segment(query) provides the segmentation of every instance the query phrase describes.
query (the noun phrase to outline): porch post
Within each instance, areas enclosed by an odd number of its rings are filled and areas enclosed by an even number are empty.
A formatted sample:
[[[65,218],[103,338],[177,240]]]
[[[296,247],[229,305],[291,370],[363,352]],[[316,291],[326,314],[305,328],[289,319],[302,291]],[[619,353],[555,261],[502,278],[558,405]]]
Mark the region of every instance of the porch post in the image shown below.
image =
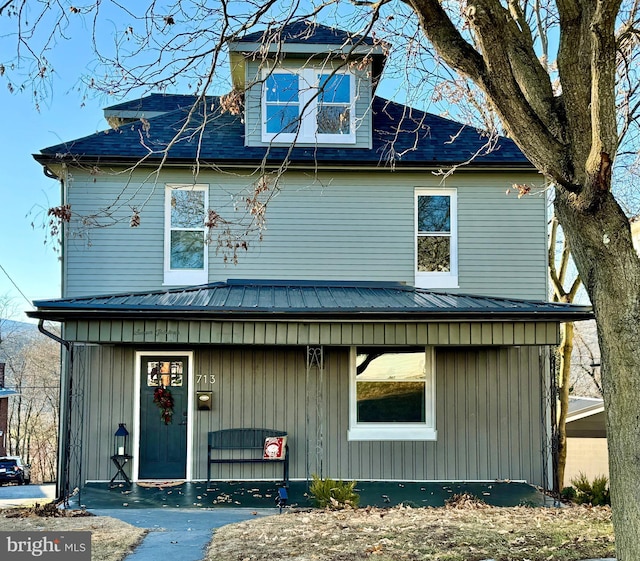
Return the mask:
[[[312,411],[311,398],[312,370],[316,370],[315,383],[315,441],[314,445],[315,451],[315,470],[320,477],[324,476],[323,470],[324,454],[325,409],[324,396],[324,363],[323,346],[315,347],[307,346],[306,361],[306,402],[305,407],[306,411],[305,424],[305,474],[308,485],[311,478],[311,415]]]

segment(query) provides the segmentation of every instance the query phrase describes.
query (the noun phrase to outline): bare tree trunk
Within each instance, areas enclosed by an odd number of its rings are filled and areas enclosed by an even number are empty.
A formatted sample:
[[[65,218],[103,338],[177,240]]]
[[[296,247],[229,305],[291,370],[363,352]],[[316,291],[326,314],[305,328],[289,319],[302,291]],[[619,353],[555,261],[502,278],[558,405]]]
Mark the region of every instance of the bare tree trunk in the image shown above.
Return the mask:
[[[618,561],[635,561],[640,558],[640,484],[640,409],[637,404],[640,393],[640,261],[632,245],[629,223],[612,196],[608,194],[602,197],[596,214],[587,209],[582,213],[564,197],[557,197],[555,207],[565,232],[569,238],[576,264],[596,312],[607,427],[611,488],[617,555]]]
[[[561,340],[559,348],[560,362],[557,384],[559,391],[560,413],[557,423],[557,449],[554,491],[561,492],[564,486],[564,477],[566,466],[567,449],[566,434],[566,421],[568,413],[569,403],[571,365],[574,336],[574,323],[564,323],[561,328]],[[567,238],[563,237],[562,248],[559,265],[556,259],[557,246],[556,246],[559,228],[558,217],[554,215],[551,221],[551,227],[549,235],[548,258],[549,275],[553,292],[553,301],[572,304],[582,283],[580,277],[576,276],[569,289],[565,289],[565,282],[571,259],[571,254]]]
[[[558,421],[558,450],[556,478],[556,487],[558,491],[563,490],[566,465],[567,451],[566,422],[569,404],[571,363],[571,357],[573,348],[574,324],[570,322],[562,325],[561,332],[561,341],[559,349],[560,359],[559,378],[559,403],[560,407]]]

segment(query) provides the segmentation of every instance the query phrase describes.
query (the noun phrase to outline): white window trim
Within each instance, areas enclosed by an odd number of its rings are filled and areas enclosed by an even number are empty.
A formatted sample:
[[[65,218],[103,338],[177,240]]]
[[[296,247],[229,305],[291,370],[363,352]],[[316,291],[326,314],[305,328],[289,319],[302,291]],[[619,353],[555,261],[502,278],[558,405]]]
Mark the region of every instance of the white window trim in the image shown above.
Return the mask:
[[[140,405],[141,383],[141,361],[143,357],[148,356],[154,357],[171,356],[183,356],[188,358],[188,370],[187,374],[188,384],[187,413],[187,442],[186,465],[186,475],[185,480],[190,481],[193,477],[193,425],[194,397],[195,393],[192,389],[194,386],[194,351],[136,351],[135,356],[134,405],[133,409],[134,421],[133,426],[132,453],[133,457],[132,474],[132,481],[137,482],[139,479],[139,457],[140,435]]]
[[[357,423],[356,366],[356,346],[350,348],[349,425],[347,436],[347,441],[437,441],[437,432],[435,424],[436,415],[435,376],[435,352],[434,347],[425,347],[426,372],[425,387],[425,423]]]
[[[307,67],[309,68],[293,69],[282,68],[272,69],[263,69],[262,74],[261,109],[262,135],[262,141],[274,144],[282,143],[309,144],[356,144],[356,75],[347,69],[340,69],[336,70],[324,67]],[[320,134],[316,133],[317,119],[317,111],[319,95],[317,89],[318,83],[317,74],[332,74],[330,73],[350,75],[350,134]],[[273,74],[283,74],[289,73],[298,75],[300,84],[298,103],[300,110],[304,114],[300,117],[298,132],[294,133],[268,133],[266,129],[267,123],[267,107],[265,86],[267,77]],[[311,84],[311,87],[303,87],[304,83]]]
[[[414,198],[414,258],[415,286],[419,288],[459,288],[458,267],[458,227],[457,204],[457,189],[444,189],[416,188]],[[418,272],[418,249],[417,245],[418,235],[418,197],[422,195],[433,196],[445,195],[450,197],[450,272]]]
[[[208,245],[205,238],[204,249],[204,269],[170,269],[171,249],[171,195],[172,191],[177,189],[184,190],[196,190],[204,192],[203,238],[206,236],[206,230],[204,226],[205,215],[208,208],[208,198],[209,184],[166,184],[165,189],[164,212],[164,276],[163,285],[176,286],[185,286],[203,284],[208,283]]]

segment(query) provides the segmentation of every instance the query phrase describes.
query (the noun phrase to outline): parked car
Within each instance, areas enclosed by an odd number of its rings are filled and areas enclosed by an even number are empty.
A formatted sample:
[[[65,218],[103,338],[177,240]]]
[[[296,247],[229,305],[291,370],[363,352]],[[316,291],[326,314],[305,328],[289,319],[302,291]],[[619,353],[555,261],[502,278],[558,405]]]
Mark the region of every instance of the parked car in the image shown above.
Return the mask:
[[[31,482],[31,478],[30,465],[24,463],[20,457],[16,456],[7,456],[5,457],[0,457],[0,484],[11,482],[15,482],[19,485],[28,484]]]

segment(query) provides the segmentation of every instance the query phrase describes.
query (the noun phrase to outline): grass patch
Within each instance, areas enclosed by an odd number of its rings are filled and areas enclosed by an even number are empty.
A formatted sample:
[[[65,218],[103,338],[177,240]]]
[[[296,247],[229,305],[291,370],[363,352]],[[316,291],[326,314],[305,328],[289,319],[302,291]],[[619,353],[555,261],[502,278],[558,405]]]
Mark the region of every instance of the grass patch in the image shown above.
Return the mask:
[[[138,545],[146,534],[147,530],[138,528],[116,519],[102,516],[94,516],[82,511],[67,511],[50,508],[46,506],[38,508],[13,508],[0,510],[0,531],[56,531],[60,532],[75,531],[91,531],[92,561],[121,561]]]
[[[398,507],[390,509],[366,508],[356,510],[295,512],[253,520],[221,528],[216,531],[207,553],[206,560],[245,561],[267,561],[282,559],[294,561],[358,561],[372,558],[378,561],[477,561],[488,559],[499,561],[523,560],[538,561],[576,561],[591,558],[615,556],[610,508],[605,507],[535,508],[527,507],[505,508],[488,506],[477,501],[465,500],[443,508],[418,508]]]

